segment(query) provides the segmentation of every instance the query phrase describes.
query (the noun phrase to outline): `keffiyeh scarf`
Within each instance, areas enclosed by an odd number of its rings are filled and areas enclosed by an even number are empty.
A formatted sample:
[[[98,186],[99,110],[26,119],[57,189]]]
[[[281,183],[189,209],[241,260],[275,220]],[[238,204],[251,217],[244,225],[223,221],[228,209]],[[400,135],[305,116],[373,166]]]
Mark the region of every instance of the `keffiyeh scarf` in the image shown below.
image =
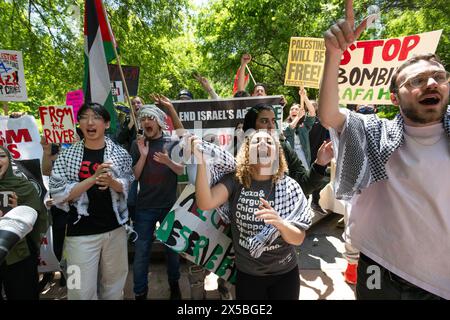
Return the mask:
[[[308,229],[311,225],[311,214],[307,207],[307,201],[301,188],[297,182],[286,175],[275,184],[275,201],[274,208],[284,220],[291,223],[304,230]],[[199,148],[203,152],[206,163],[209,181],[211,186],[215,185],[224,175],[235,171],[236,165],[235,159],[230,153],[211,143],[203,142]],[[271,225],[266,225],[259,233],[249,239],[249,251],[251,256],[255,258],[259,258],[266,248],[272,244],[276,238],[280,237],[280,233],[277,228]],[[230,223],[230,213],[228,202],[216,209],[225,223]]]
[[[400,113],[393,120],[381,119],[375,115],[367,116],[362,115],[343,109],[347,113],[347,117],[343,130],[340,134],[335,130],[330,127],[330,132],[337,161],[336,166],[336,176],[334,188],[337,199],[349,200],[358,192],[376,182],[388,179],[385,166],[393,152],[403,144],[404,122],[403,118]],[[448,107],[443,119],[443,126],[447,136],[450,148],[450,107]]]
[[[84,153],[84,140],[81,140],[62,152],[57,158],[53,167],[49,182],[49,188],[55,203],[57,207],[67,212],[70,210],[69,203],[65,201],[74,187],[80,182],[79,173]],[[104,162],[108,161],[112,161],[111,171],[114,178],[122,184],[123,192],[118,193],[111,188],[109,188],[112,198],[112,206],[119,224],[123,225],[128,219],[127,198],[129,186],[134,179],[132,171],[132,160],[130,155],[121,147],[117,145],[109,138],[105,136],[105,142],[106,146],[104,154]],[[78,198],[73,200],[73,204],[76,208],[78,213],[78,219],[89,214],[87,210],[89,203],[88,196],[85,191]]]

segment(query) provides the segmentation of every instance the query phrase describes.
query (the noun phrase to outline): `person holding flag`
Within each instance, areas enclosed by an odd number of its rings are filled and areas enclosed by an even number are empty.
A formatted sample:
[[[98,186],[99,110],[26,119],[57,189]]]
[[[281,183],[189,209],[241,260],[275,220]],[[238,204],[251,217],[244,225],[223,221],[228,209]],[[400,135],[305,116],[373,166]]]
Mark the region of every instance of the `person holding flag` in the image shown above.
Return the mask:
[[[103,6],[102,0],[85,0],[84,30],[85,46],[85,63],[83,91],[84,89],[85,102],[90,103],[98,103],[105,107],[110,115],[110,123],[109,132],[114,135],[118,127],[118,120],[113,101],[109,74],[107,65],[116,58],[116,43]]]

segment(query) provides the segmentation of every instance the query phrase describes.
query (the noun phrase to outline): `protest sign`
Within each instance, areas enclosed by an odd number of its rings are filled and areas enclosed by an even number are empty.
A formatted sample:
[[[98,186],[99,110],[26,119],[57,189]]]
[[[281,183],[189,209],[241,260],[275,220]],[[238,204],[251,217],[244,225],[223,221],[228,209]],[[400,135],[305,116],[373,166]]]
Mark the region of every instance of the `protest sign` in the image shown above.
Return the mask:
[[[237,124],[243,122],[248,109],[259,104],[267,104],[274,107],[277,125],[280,129],[282,124],[283,111],[282,107],[279,103],[282,96],[266,96],[264,97],[251,97],[207,100],[186,100],[172,101],[173,104],[184,127],[198,136],[203,138],[207,138],[208,142],[216,143],[221,147],[232,152],[233,146],[234,130]]]
[[[285,85],[290,86],[315,88],[319,88],[322,75],[325,56],[325,46],[324,39],[319,38],[297,37],[291,37],[288,58],[288,62],[285,77]]]
[[[0,116],[0,145],[5,146],[11,154],[13,159],[17,160],[36,159],[41,159],[43,154],[42,147],[40,144],[40,136],[34,117],[26,115],[19,118],[11,118],[4,116]]]
[[[71,91],[66,94],[66,105],[68,106],[72,106],[73,108],[73,112],[75,123],[77,122],[77,117],[78,111],[83,104],[84,102],[84,95],[83,90],[79,90]]]
[[[189,184],[185,189],[156,232],[156,238],[165,244],[175,251],[194,263],[201,266],[228,281],[234,284],[236,271],[234,263],[234,256],[231,238],[229,234],[229,226],[224,224],[216,210],[210,211],[203,211],[198,208],[195,201],[195,187]]]
[[[111,84],[111,90],[113,98],[114,103],[121,102],[122,104],[125,100],[124,90],[123,88],[122,81],[112,81]]]
[[[139,67],[135,66],[121,66],[127,86],[129,94],[132,96],[136,96],[138,93],[139,76],[140,72]],[[115,82],[120,81],[122,88],[123,86],[122,79],[118,65],[108,64],[108,69],[111,82]]]
[[[39,109],[40,118],[42,123],[43,133],[47,143],[73,143],[76,136],[76,132],[74,124],[74,117],[73,113],[72,106],[40,106]]]
[[[22,54],[20,51],[0,50],[0,101],[12,101],[23,102],[27,101],[27,93],[25,81]]]
[[[400,65],[415,54],[435,53],[442,31],[442,30],[430,32],[402,37],[379,40],[372,40],[358,41],[350,46],[343,54],[341,61],[338,80],[339,84],[339,103],[344,104],[391,104],[389,87],[393,74]]]

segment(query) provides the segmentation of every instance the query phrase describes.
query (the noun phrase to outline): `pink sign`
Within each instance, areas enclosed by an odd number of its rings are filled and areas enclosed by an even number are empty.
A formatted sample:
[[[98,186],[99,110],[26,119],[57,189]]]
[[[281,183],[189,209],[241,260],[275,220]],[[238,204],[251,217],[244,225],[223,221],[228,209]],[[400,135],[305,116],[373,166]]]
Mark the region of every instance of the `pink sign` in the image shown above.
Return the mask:
[[[84,102],[84,97],[83,90],[79,89],[81,90],[71,91],[66,94],[66,105],[69,106],[73,106],[73,111],[75,123],[77,123],[77,117],[78,111]]]

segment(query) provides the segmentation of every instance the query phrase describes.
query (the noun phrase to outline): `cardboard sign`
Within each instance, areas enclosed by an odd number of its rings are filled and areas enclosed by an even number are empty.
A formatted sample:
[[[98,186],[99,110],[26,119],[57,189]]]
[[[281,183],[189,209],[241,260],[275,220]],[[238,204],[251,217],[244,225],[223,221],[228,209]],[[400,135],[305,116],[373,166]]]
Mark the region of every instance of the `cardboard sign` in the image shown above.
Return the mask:
[[[83,90],[79,90],[71,91],[66,94],[66,105],[68,106],[72,106],[73,108],[73,112],[75,123],[77,123],[77,117],[78,111],[83,104],[84,102],[84,95]]]
[[[42,159],[43,151],[40,142],[40,135],[34,117],[27,115],[19,118],[11,118],[3,116],[0,116],[0,145],[5,146],[11,154],[14,160]]]
[[[339,81],[339,104],[391,104],[389,87],[393,74],[400,65],[415,54],[435,53],[442,31],[442,30],[430,32],[402,37],[381,40],[376,40],[358,41],[350,46],[343,54],[340,65],[338,83]]]
[[[27,102],[27,93],[25,81],[22,54],[20,51],[0,50],[0,101],[18,101]]]
[[[279,104],[281,96],[262,96],[258,97],[250,97],[208,100],[180,100],[172,102],[185,129],[186,129],[208,142],[213,143],[233,154],[234,149],[234,144],[235,128],[238,123],[243,123],[246,114],[248,109],[259,104],[266,104],[270,105],[274,108],[277,126],[281,131],[283,118],[283,107]],[[178,181],[183,183],[188,181],[186,174],[178,176]],[[173,127],[168,130],[173,130]]]
[[[322,75],[325,56],[325,46],[324,39],[318,38],[296,37],[291,37],[288,58],[288,62],[285,77],[285,85],[299,87],[319,88]]]
[[[195,202],[195,187],[192,185],[187,185],[183,192],[156,232],[156,238],[165,244],[175,251],[194,263],[201,266],[228,281],[234,284],[236,273],[233,249],[231,238],[229,234],[229,226],[225,225],[216,211],[203,211],[198,208]]]
[[[139,76],[140,72],[139,67],[135,66],[125,66],[121,65],[122,69],[127,86],[130,96],[135,96],[138,94]],[[108,64],[108,70],[111,82],[120,81],[123,87],[122,79],[118,65]]]
[[[43,133],[47,143],[73,143],[76,136],[76,133],[74,123],[74,118],[72,106],[40,106],[39,109],[40,118],[42,123]]]
[[[42,273],[45,272],[55,272],[61,270],[59,262],[54,252],[53,247],[53,229],[51,225],[50,225],[45,235],[41,239],[40,251],[38,259],[38,271]]]
[[[121,102],[122,104],[125,100],[124,90],[123,88],[122,81],[112,81],[111,84],[111,90],[114,103]]]

